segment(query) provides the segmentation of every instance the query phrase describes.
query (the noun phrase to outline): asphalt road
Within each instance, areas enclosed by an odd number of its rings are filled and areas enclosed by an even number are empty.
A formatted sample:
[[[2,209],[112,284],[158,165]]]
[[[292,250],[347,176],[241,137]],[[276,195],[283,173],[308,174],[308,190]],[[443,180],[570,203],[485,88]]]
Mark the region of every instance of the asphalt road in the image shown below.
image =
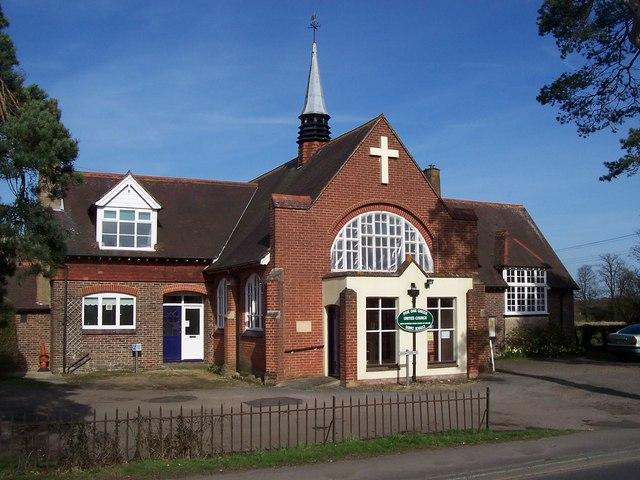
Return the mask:
[[[547,479],[561,480],[578,479],[584,480],[608,478],[612,480],[637,479],[640,466],[640,453],[636,447],[640,442],[640,429],[607,429],[538,440],[467,446],[434,450],[424,450],[372,458],[348,460],[305,466],[257,470],[204,477],[193,477],[189,480],[201,480],[205,478],[220,480],[264,480],[271,479],[294,480],[304,479],[385,480],[412,480],[416,479],[441,480],[468,480]]]

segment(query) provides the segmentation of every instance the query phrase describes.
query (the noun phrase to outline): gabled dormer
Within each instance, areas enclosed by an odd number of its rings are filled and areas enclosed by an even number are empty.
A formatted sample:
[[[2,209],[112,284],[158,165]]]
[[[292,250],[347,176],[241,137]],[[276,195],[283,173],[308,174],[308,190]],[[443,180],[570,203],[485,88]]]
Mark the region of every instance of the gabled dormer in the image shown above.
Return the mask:
[[[123,179],[95,203],[96,211],[96,240],[101,250],[126,250],[153,251],[157,242],[157,213],[162,207],[136,180],[130,172]]]

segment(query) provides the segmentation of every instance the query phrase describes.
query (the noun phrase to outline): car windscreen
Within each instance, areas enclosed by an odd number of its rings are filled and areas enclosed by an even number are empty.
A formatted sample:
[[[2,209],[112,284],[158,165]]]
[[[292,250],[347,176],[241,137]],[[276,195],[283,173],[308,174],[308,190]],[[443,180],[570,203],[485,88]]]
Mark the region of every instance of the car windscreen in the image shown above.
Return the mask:
[[[640,334],[640,324],[633,324],[635,325],[630,325],[620,330],[619,331],[618,333],[634,335],[636,335]]]

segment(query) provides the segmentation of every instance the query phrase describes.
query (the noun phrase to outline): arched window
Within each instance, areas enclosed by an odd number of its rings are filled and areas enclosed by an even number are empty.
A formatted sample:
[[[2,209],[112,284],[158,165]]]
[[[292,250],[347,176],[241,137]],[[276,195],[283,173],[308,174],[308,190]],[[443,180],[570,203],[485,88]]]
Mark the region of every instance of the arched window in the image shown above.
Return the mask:
[[[386,212],[370,212],[358,216],[345,225],[335,238],[331,251],[331,265],[332,271],[396,271],[408,255],[412,255],[417,264],[427,272],[432,271],[432,259],[427,245],[424,239],[417,229],[407,220],[397,215]]]
[[[227,282],[224,278],[218,283],[216,303],[217,307],[217,328],[224,328],[225,321],[225,317],[227,313]]]
[[[252,274],[246,282],[245,289],[245,313],[246,311],[245,326],[247,330],[263,330],[263,324],[262,320],[263,310],[263,285],[260,277],[256,274]]]

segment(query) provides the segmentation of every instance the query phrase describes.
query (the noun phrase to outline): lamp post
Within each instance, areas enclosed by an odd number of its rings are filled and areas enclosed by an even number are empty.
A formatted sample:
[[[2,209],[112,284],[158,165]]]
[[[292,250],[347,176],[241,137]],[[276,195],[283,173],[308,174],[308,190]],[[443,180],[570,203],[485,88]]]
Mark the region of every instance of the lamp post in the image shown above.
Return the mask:
[[[416,300],[420,293],[420,292],[416,287],[415,283],[411,283],[411,286],[409,290],[407,290],[407,294],[411,297],[412,301],[412,308],[416,308]],[[412,381],[415,382],[416,380],[416,358],[417,356],[414,352],[413,357],[413,364]],[[412,334],[412,338],[413,342],[412,345],[412,350],[416,353],[416,334],[415,330]]]

